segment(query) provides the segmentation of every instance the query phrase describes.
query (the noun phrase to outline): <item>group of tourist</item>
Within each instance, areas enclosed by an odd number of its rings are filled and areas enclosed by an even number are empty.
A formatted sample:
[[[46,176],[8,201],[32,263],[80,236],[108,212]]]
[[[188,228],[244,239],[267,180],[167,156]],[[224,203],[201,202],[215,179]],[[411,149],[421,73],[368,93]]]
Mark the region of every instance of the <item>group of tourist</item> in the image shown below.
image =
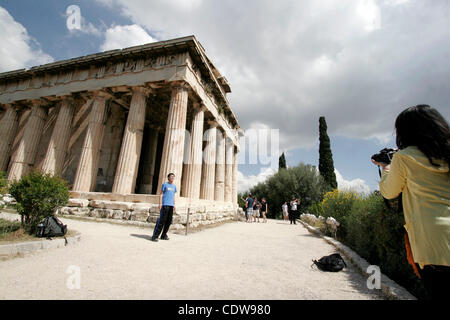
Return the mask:
[[[268,213],[268,204],[265,198],[263,197],[260,202],[257,197],[252,197],[250,193],[245,200],[245,206],[244,210],[245,212],[246,222],[250,223],[255,222],[260,222],[260,219],[261,215],[263,219],[263,223],[267,222],[266,214]]]
[[[257,197],[253,197],[250,193],[245,200],[242,198],[245,202],[244,210],[246,219],[246,222],[250,223],[253,222],[260,222],[260,217],[262,216],[264,224],[267,220],[266,215],[268,212],[268,204],[264,196],[259,202]],[[282,206],[282,210],[284,219],[286,222],[289,218],[290,224],[296,224],[296,220],[297,216],[298,208],[300,204],[300,199],[293,197],[292,198],[288,206],[288,202],[285,202]]]

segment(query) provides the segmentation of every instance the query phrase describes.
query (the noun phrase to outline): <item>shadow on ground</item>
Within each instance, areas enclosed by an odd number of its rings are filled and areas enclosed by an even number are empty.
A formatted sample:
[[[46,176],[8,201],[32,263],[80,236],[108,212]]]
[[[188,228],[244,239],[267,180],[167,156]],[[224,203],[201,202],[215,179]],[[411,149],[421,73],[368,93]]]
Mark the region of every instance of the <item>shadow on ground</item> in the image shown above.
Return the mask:
[[[130,234],[130,236],[131,236],[147,240],[151,240],[152,237],[150,235],[134,234]]]

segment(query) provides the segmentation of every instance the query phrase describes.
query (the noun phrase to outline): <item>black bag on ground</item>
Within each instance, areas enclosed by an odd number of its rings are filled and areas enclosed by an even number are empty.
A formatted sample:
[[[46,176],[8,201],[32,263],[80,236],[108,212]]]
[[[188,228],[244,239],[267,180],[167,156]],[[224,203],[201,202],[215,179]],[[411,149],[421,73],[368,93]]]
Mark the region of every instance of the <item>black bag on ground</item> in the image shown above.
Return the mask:
[[[38,237],[47,237],[64,236],[67,232],[67,225],[64,225],[57,217],[52,216],[48,217],[47,217],[38,225],[36,235]]]
[[[347,266],[344,260],[339,253],[335,253],[328,256],[323,257],[318,260],[313,260],[314,263],[320,270],[324,271],[335,272],[341,271],[344,267],[348,267]]]

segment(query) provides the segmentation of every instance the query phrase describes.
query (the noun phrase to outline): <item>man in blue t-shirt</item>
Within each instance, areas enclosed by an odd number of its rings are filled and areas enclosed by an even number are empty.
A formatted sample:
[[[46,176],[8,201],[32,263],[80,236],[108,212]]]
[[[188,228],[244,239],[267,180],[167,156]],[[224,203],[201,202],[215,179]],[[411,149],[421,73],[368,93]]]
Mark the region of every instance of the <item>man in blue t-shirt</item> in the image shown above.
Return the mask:
[[[162,229],[162,231],[161,240],[169,240],[167,233],[172,222],[173,212],[175,209],[175,194],[177,191],[176,185],[173,183],[175,176],[172,172],[168,176],[168,181],[162,185],[161,193],[159,202],[160,216],[157,221],[151,240],[157,242]]]

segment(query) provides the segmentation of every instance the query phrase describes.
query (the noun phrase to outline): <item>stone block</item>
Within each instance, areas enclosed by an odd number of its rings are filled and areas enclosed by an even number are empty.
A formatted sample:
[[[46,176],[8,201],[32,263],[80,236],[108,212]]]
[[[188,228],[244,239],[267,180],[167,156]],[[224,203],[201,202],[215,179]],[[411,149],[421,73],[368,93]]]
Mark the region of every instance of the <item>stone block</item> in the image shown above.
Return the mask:
[[[95,208],[104,208],[105,203],[104,202],[103,200],[93,200],[89,201],[89,206]]]
[[[187,222],[187,215],[179,215],[179,223],[184,224],[188,223]]]
[[[147,221],[149,214],[148,212],[144,211],[133,211],[130,216],[130,220],[134,221],[138,221],[145,222]]]
[[[93,209],[89,212],[88,216],[93,217],[100,217],[102,213],[103,210],[101,209]]]
[[[67,207],[63,207],[59,209],[58,210],[57,214],[67,215],[71,214],[71,208]]]
[[[159,214],[160,213],[159,206],[157,205],[152,205],[149,210],[150,213],[155,213]]]
[[[119,202],[109,201],[105,201],[104,203],[104,207],[108,209],[117,210],[133,210],[133,204],[129,202]]]
[[[69,208],[69,214],[75,215],[82,216],[86,215],[87,217],[90,213],[91,209],[87,208]]]
[[[151,197],[149,195],[145,194],[132,194],[134,195],[130,195],[126,196],[127,200],[127,201],[131,201],[137,203],[147,203],[149,202]]]
[[[199,224],[198,222],[192,222],[190,225],[190,227],[195,228],[196,228],[200,225]]]
[[[127,210],[125,211],[124,211],[123,215],[123,219],[126,220],[130,220],[132,212],[133,211],[129,211]]]
[[[133,210],[147,210],[147,212],[149,212],[149,208],[150,209],[152,205],[148,203],[132,203],[131,208]]]
[[[67,206],[72,207],[87,207],[89,205],[89,201],[85,199],[69,199],[68,202]]]
[[[113,210],[111,218],[114,219],[123,219],[124,215],[124,212],[121,210]]]
[[[172,224],[177,224],[182,223],[181,221],[181,217],[179,215],[175,214],[173,215]]]

